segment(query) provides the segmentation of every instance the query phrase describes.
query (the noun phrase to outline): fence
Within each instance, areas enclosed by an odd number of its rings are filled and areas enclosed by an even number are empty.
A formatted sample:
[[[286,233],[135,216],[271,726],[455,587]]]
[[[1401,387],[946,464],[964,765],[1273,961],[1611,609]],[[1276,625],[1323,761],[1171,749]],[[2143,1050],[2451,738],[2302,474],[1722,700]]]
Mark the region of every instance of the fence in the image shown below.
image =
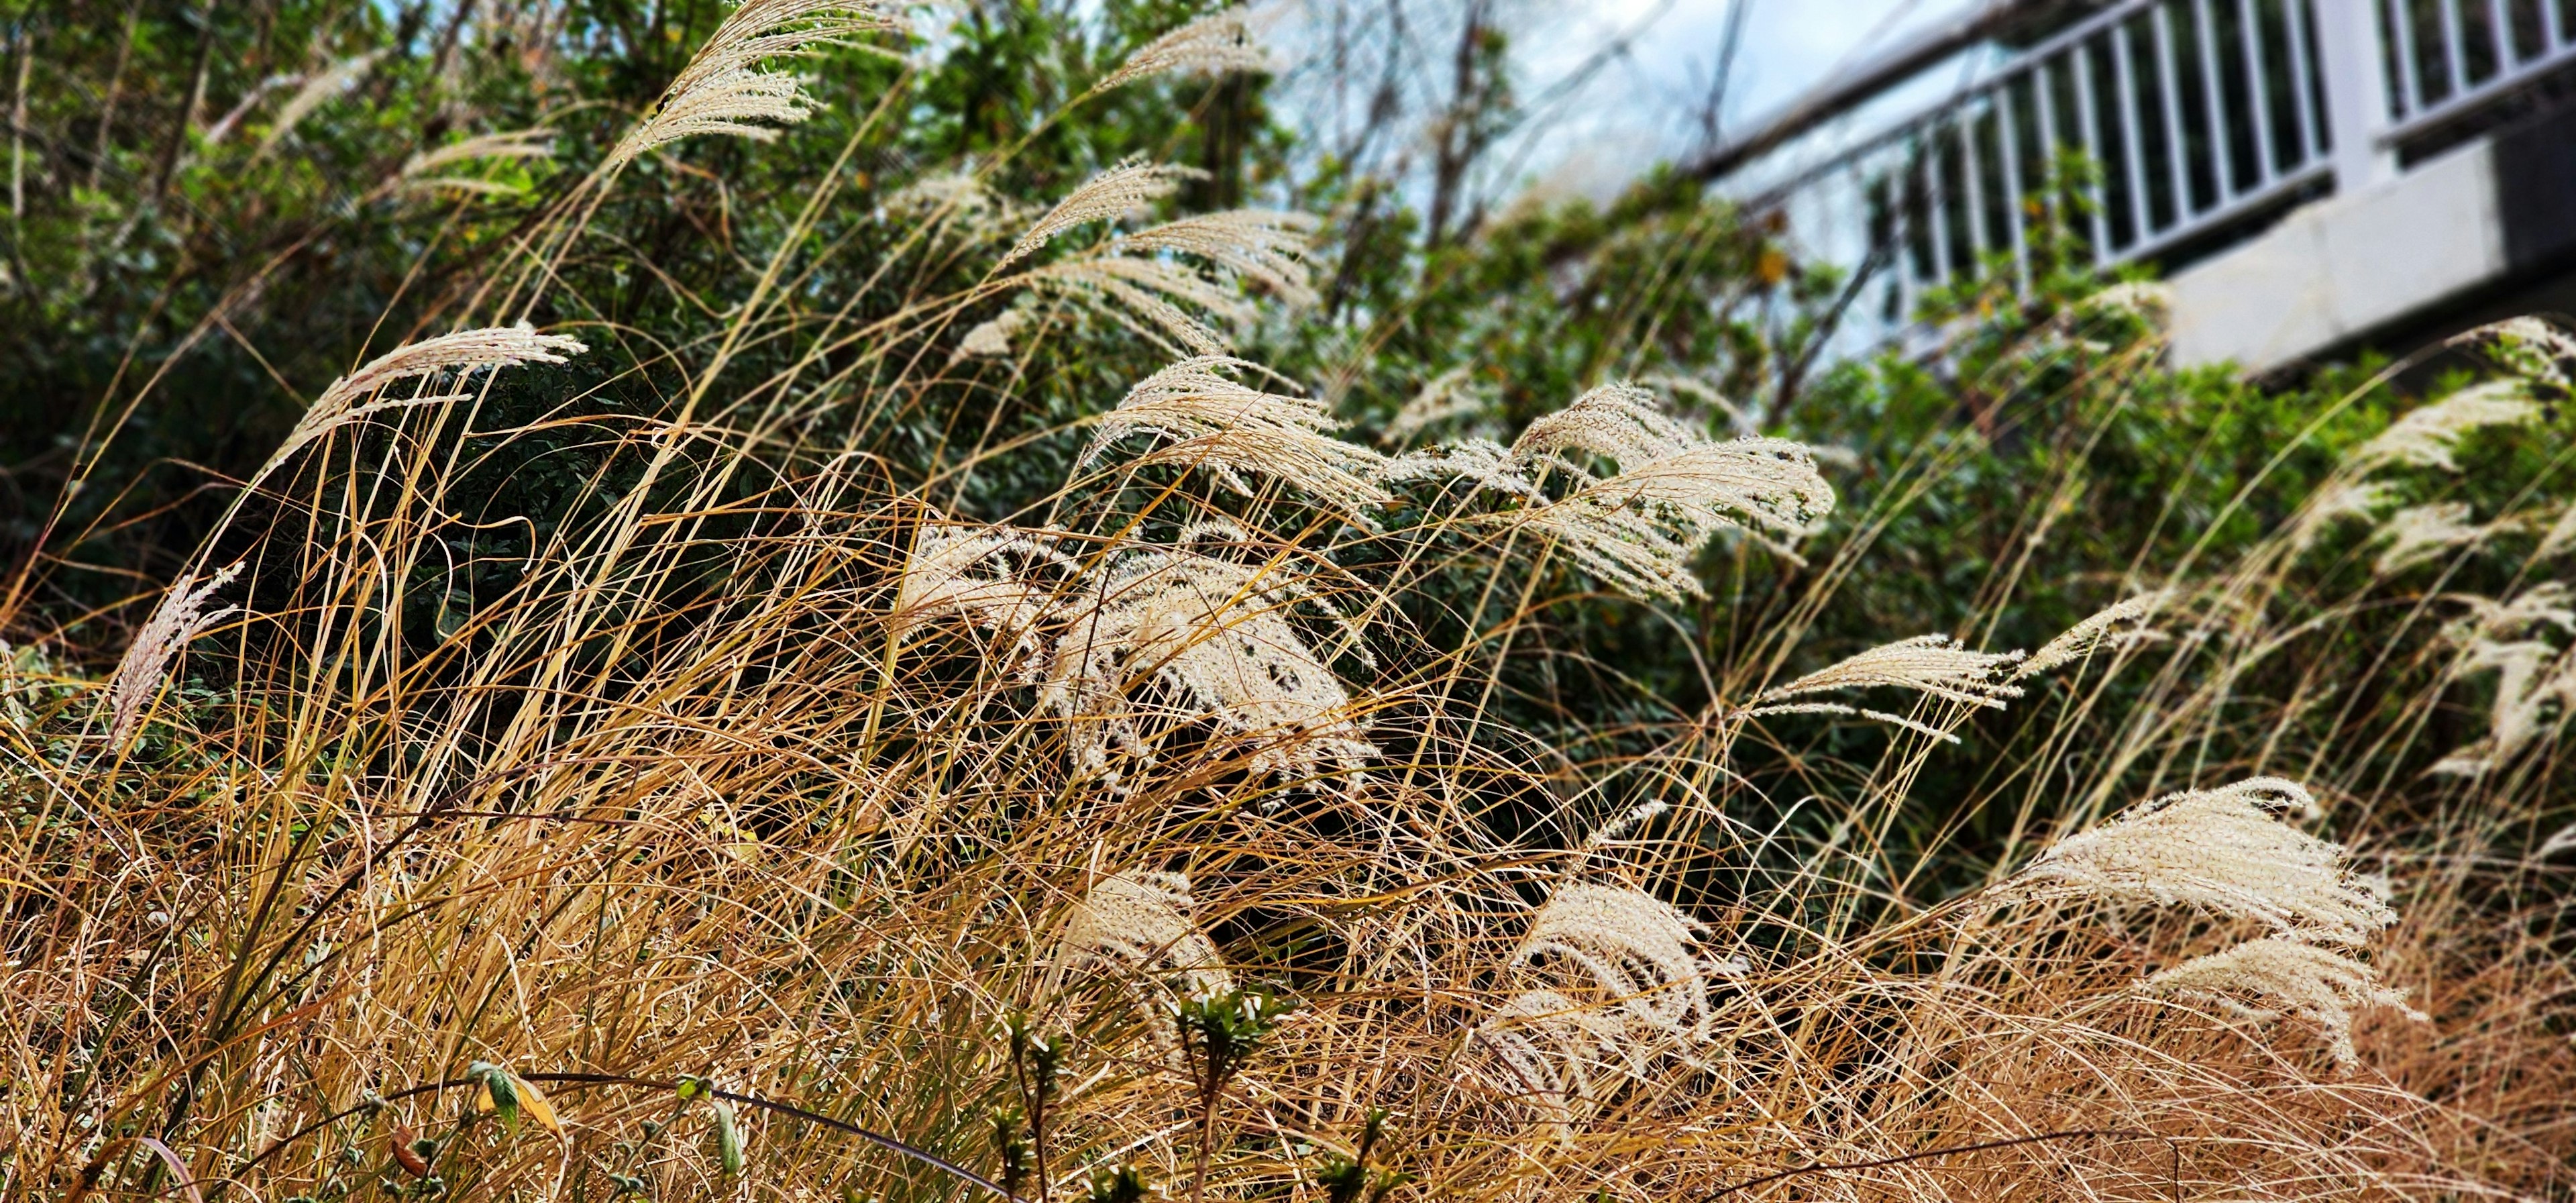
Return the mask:
[[[1900,325],[1924,291],[2000,268],[2028,281],[2045,207],[2080,197],[2087,202],[2066,216],[2096,265],[2174,255],[2227,238],[2306,198],[2372,183],[2398,171],[2397,148],[2464,119],[2576,60],[2576,0],[2133,0],[2113,6],[2022,50],[1936,107],[1746,198],[1756,208],[1780,208],[1814,254],[1862,274],[1874,289],[1877,324]],[[2047,174],[2073,150],[2098,167],[2098,177],[2052,191]]]

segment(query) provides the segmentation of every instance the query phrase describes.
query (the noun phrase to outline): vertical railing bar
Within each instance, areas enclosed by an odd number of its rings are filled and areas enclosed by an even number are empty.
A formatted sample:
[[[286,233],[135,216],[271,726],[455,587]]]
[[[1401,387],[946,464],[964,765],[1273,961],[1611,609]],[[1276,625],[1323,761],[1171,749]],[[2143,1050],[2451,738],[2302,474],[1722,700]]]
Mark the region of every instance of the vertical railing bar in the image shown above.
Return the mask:
[[[2212,164],[2213,206],[2222,205],[2236,197],[2237,190],[2234,186],[2234,161],[2223,104],[2223,88],[2219,74],[2219,58],[2216,48],[2216,22],[2211,0],[2194,0],[2195,41],[2198,49],[2203,80],[2204,118],[2207,131],[2207,145]]]
[[[2253,187],[2259,190],[2270,182],[2276,171],[2273,125],[2274,113],[2271,105],[2266,68],[2263,58],[2258,0],[2236,0],[2246,68],[2247,91],[2258,156],[2258,169]]]
[[[1947,201],[1940,141],[1940,122],[1937,116],[1924,124],[1926,210],[1924,214],[1931,253],[1931,281],[1935,286],[1947,282],[1951,269],[1951,250],[1948,239],[1949,229],[1944,210]]]
[[[2016,290],[2027,293],[2030,279],[2024,218],[2024,188],[2018,132],[2018,108],[2013,98],[2014,78],[2007,76],[1997,87],[1994,93],[1997,118],[1998,142],[2007,232],[2015,265]],[[2022,74],[2037,80],[2036,67]]]
[[[2128,183],[2134,243],[2143,244],[2152,232],[2146,196],[2146,175],[2138,112],[2139,98],[2133,61],[2134,46],[2129,23],[2124,21],[2113,27],[2114,84],[2113,99],[2119,110],[2122,133],[2122,150],[2127,169],[2123,174]]]
[[[1891,236],[1893,240],[1891,268],[1897,295],[1897,312],[1895,321],[1900,325],[1907,320],[1911,312],[1914,299],[1912,284],[1913,268],[1911,241],[1914,233],[1908,199],[1910,179],[1903,178],[1911,173],[1901,169],[1900,175],[1890,177],[1894,182],[1890,186]]]
[[[2515,48],[2513,31],[2506,0],[2489,0],[2489,15],[2492,39],[2495,47],[2497,68],[2495,81],[2499,83],[2519,73],[2520,57]]]
[[[2096,267],[2108,262],[2108,162],[2098,148],[2101,141],[2089,45],[2079,43],[2069,51],[2074,63],[2079,134],[2085,155],[2093,165],[2096,177],[2092,185],[2091,224],[2092,230],[2091,250]]]
[[[2171,210],[2175,227],[2184,226],[2195,214],[2191,195],[2179,79],[2179,50],[2172,26],[2173,3],[2160,3],[2154,9],[2151,18],[2153,50],[2158,72],[2159,90],[2167,143],[2167,166],[2173,192]]]
[[[2325,139],[2317,110],[2318,104],[2315,93],[2314,66],[2309,53],[2306,0],[2282,0],[2293,78],[2295,107],[2305,151],[2299,160],[2302,167],[2323,157]]]
[[[2565,18],[2565,10],[2562,0],[2540,0],[2543,9],[2542,14],[2543,37],[2549,51],[2554,52],[2562,48],[2571,36]]]
[[[2407,0],[2384,0],[2379,7],[2389,24],[2389,32],[2396,50],[2400,80],[2391,82],[2404,115],[2410,117],[2422,111],[2425,105],[2423,80],[2411,13]]]
[[[1977,133],[1980,122],[1971,101],[1958,107],[1956,124],[1961,152],[1963,192],[1962,203],[1966,219],[1967,245],[1970,260],[1968,272],[1973,277],[1982,271],[1982,262],[1986,253],[1991,250],[1989,232],[1985,227],[1985,200]]]
[[[2469,87],[2466,75],[2465,41],[2460,14],[2462,0],[2435,0],[2440,17],[2441,32],[2444,42],[2444,56],[2448,73],[2446,100],[2458,97],[2466,93]]]

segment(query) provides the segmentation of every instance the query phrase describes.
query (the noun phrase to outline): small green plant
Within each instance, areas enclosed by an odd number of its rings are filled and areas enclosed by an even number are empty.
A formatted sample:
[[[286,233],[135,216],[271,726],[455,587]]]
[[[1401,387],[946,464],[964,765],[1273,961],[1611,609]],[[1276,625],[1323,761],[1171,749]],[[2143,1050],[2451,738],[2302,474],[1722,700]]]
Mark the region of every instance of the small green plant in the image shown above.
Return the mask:
[[[1035,1183],[1035,1199],[1042,1203],[1049,1187],[1045,1156],[1048,1118],[1068,1071],[1066,1038],[1036,1028],[1026,1012],[1015,1010],[1004,1017],[1001,1027],[1019,1104],[1006,1114],[997,1110],[993,1117],[996,1149],[1002,1160],[1004,1188],[1015,1196],[1021,1193],[1014,1172]]]
[[[1204,1198],[1208,1167],[1216,1140],[1219,1107],[1225,1087],[1245,1067],[1277,1026],[1297,1004],[1258,985],[1199,990],[1177,997],[1171,1008],[1180,1046],[1191,1075],[1199,1114],[1199,1137],[1192,1186],[1193,1201]]]
[[[1409,1174],[1385,1169],[1371,1169],[1371,1158],[1382,1135],[1390,1113],[1382,1108],[1371,1108],[1367,1114],[1360,1138],[1351,1154],[1330,1153],[1324,1158],[1315,1179],[1324,1186],[1328,1203],[1376,1203],[1396,1187],[1411,1179]]]
[[[1131,1162],[1114,1167],[1097,1170],[1090,1177],[1087,1190],[1087,1203],[1138,1203],[1162,1194],[1161,1188],[1152,1182],[1141,1167]]]

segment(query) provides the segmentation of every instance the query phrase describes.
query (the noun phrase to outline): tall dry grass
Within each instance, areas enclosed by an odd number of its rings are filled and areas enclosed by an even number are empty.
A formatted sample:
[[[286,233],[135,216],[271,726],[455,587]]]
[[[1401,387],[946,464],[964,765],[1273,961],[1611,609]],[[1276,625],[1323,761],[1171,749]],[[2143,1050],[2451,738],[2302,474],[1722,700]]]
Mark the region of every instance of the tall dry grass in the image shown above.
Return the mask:
[[[1625,385],[1584,397],[1519,438],[1384,456],[1259,366],[1217,356],[1262,273],[1302,283],[1297,219],[1229,218],[1043,255],[1073,224],[1119,219],[1137,195],[1126,176],[1043,212],[983,204],[956,178],[887,211],[917,230],[899,255],[989,255],[984,282],[863,325],[786,303],[802,265],[784,250],[753,273],[720,339],[667,352],[690,383],[668,420],[581,414],[487,430],[479,403],[534,354],[463,354],[335,385],[217,544],[249,548],[238,595],[181,581],[154,643],[108,681],[14,652],[5,688],[8,1087],[0,1127],[12,1197],[913,1198],[1402,1198],[2568,1198],[2576,1137],[2564,868],[2542,858],[2569,672],[2563,612],[2525,593],[2469,605],[2433,592],[2366,676],[2307,649],[2377,597],[2317,595],[2318,532],[2395,457],[2424,466],[2470,420],[2415,422],[2237,562],[2164,565],[2152,590],[2028,659],[1918,631],[1836,661],[1801,643],[1905,497],[1834,515],[1831,466],[1786,439],[1712,440]],[[1492,701],[1510,646],[1543,627],[1562,564],[1649,599],[1699,590],[1708,550],[1813,562],[1742,661],[1709,667],[1720,701],[1640,754],[1569,764],[1512,730]],[[811,406],[874,416],[962,378],[1005,392],[1063,342],[1079,313],[1125,323],[1182,362],[1060,435],[1089,447],[1051,497],[998,521],[950,512],[958,478],[1016,449],[960,444],[912,488],[871,467],[885,447],[813,441]],[[627,352],[578,322],[520,335],[630,159],[800,115],[793,79],[757,68],[810,36],[855,36],[869,13],[785,1],[750,4],[604,168],[559,202],[456,328],[553,354]],[[443,552],[479,443],[583,426],[646,465],[605,523],[553,532],[510,595],[408,630],[404,582]],[[2021,816],[1985,887],[1926,899],[1896,839],[1915,780],[1981,714],[2044,716],[1995,766],[1982,805]],[[1251,62],[1239,15],[1151,46],[1134,74]],[[2473,748],[2426,748],[2432,721],[2496,664],[2520,664]],[[2558,387],[2552,330],[2500,331],[2511,389]],[[1756,751],[1801,765],[1807,797],[1757,799],[1735,767]],[[1882,730],[1874,762],[1809,756],[1832,722]],[[1419,619],[1459,573],[1476,582],[1451,645]],[[2549,572],[2542,513],[2485,527]],[[814,352],[753,379],[743,349],[792,340]],[[1012,295],[1033,298],[1008,328],[956,326]],[[2292,706],[2244,690],[2291,664]],[[2418,749],[2462,761],[2443,775],[2396,771]]]

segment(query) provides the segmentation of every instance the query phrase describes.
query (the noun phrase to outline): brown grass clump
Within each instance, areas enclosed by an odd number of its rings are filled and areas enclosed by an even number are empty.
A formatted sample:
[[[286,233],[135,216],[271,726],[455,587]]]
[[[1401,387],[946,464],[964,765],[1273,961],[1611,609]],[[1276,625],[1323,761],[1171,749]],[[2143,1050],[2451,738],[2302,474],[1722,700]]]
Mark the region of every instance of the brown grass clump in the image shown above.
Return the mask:
[[[2429,605],[2401,639],[2441,653],[2325,683],[2293,713],[2253,713],[2236,686],[2358,603],[2305,593],[2316,502],[2236,564],[2201,566],[2083,624],[2030,661],[1940,633],[1834,660],[1801,640],[1888,515],[1835,531],[1831,469],[1787,439],[1712,440],[1633,386],[1604,385],[1504,444],[1465,440],[1391,459],[1340,435],[1321,401],[1249,385],[1244,361],[1191,357],[1145,379],[1091,428],[1054,431],[1068,478],[1032,512],[967,518],[884,476],[852,467],[883,452],[797,443],[807,395],[722,375],[728,355],[793,323],[835,351],[816,396],[863,413],[1064,337],[1049,317],[969,336],[961,357],[947,323],[1066,261],[1144,257],[1092,247],[1006,275],[1067,231],[1161,193],[1166,176],[1123,167],[1042,217],[977,286],[864,327],[761,305],[782,264],[765,267],[668,422],[565,414],[648,465],[605,522],[546,532],[510,593],[406,630],[410,574],[440,556],[469,480],[449,451],[473,427],[433,372],[568,357],[572,335],[504,325],[403,349],[336,384],[267,470],[236,616],[208,608],[224,578],[182,578],[106,679],[0,654],[0,779],[9,783],[0,1180],[13,1197],[1137,1199],[1151,1186],[1198,1200],[2564,1198],[2576,1185],[2565,864],[2539,854],[2565,707],[2504,711],[2478,775],[2399,773],[2452,688],[2460,640],[2564,636],[2441,631],[2460,607]],[[1578,761],[1490,706],[1501,647],[1538,624],[1567,561],[1611,591],[1667,603],[1705,590],[1699,556],[1767,557],[1794,541],[1819,563],[1788,585],[1796,607],[1709,671],[1718,700],[1617,757]],[[753,119],[794,120],[792,86],[754,64],[873,21],[865,9],[746,3],[611,160]],[[1898,834],[1920,770],[1973,720],[2023,719],[1978,805],[2019,818],[1984,888],[1930,891]],[[1229,217],[1139,240],[1213,261],[1209,281],[1300,283],[1285,221]],[[1911,695],[1857,762],[1809,741],[1852,690]],[[1238,15],[1141,52],[1133,73],[1247,65]],[[512,299],[534,307],[584,218],[568,207],[530,238]],[[2354,463],[2335,488],[2396,461],[2439,470],[2452,419]],[[1805,796],[1768,798],[1738,770],[1758,747],[1786,750]],[[170,662],[225,616],[186,697],[164,697]],[[2338,727],[2300,718],[2362,696],[2387,702]],[[2564,628],[2550,593],[2513,622]],[[1476,609],[1438,612],[1461,577]]]

